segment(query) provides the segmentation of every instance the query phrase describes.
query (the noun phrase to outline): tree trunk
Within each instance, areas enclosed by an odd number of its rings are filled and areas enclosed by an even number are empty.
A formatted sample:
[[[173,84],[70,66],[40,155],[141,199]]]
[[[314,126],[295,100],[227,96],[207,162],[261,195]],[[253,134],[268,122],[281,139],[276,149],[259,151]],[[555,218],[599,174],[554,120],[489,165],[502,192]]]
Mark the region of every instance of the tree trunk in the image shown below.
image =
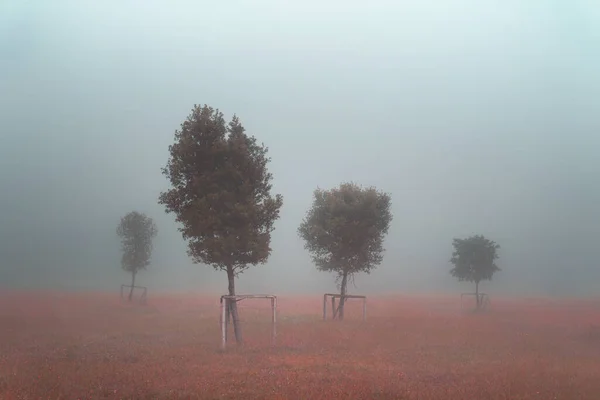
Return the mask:
[[[132,281],[130,291],[128,298],[128,301],[131,302],[132,300],[133,292],[135,284],[135,282],[136,272],[132,272]]]
[[[476,281],[476,309],[479,310],[481,305],[481,303],[479,293],[479,281]]]
[[[234,300],[228,300],[229,307],[231,318],[232,316],[235,337],[238,344],[242,344],[242,332],[240,324],[237,306],[237,302]],[[234,272],[233,267],[227,267],[228,285],[228,291],[230,296],[235,296],[235,289]]]
[[[347,281],[347,276],[348,276],[347,272],[344,272],[342,278],[340,295],[341,295],[339,304],[338,309],[338,316],[339,320],[343,320],[344,318],[344,310],[345,300]]]

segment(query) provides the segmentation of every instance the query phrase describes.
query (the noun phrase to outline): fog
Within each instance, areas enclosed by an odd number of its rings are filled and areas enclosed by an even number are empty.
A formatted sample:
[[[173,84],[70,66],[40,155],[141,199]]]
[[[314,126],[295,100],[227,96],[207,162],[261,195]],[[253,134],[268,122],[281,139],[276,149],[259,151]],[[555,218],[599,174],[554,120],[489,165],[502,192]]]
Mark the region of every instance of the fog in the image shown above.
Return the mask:
[[[317,187],[329,188],[349,180],[376,187],[392,195],[394,219],[387,238],[385,260],[372,275],[358,275],[348,290],[355,293],[433,293],[463,291],[471,285],[457,282],[449,275],[452,238],[481,233],[500,244],[499,272],[482,290],[498,294],[577,296],[598,294],[600,229],[600,163],[597,154],[600,144],[600,8],[592,1],[372,1],[282,2],[274,0],[188,1],[10,1],[0,3],[0,287],[22,289],[115,290],[130,277],[120,269],[120,249],[115,230],[121,216],[134,209],[154,218],[159,229],[151,266],[140,274],[137,281],[155,291],[226,292],[225,274],[191,262],[173,216],[157,203],[158,194],[169,186],[160,170],[166,163],[174,133],[196,102],[221,109],[228,118],[236,112],[248,131],[269,147],[275,192],[284,195],[284,205],[273,236],[270,262],[247,270],[238,280],[238,292],[317,293],[336,289],[334,276],[317,271],[296,232]]]

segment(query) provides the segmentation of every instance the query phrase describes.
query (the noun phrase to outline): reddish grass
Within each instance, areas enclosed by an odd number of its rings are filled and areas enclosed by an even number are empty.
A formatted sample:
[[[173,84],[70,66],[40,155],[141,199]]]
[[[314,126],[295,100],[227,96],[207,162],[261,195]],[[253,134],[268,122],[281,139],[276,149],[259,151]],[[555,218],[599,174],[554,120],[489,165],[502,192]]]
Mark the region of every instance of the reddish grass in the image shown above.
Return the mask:
[[[369,298],[368,322],[360,322],[361,303],[349,304],[345,322],[320,321],[321,301],[319,297],[279,297],[278,343],[273,349],[269,347],[268,301],[249,300],[241,305],[246,345],[240,348],[233,346],[225,353],[219,352],[218,299],[187,296],[153,296],[145,306],[123,304],[113,295],[100,294],[26,293],[0,294],[0,399],[97,399],[101,398],[170,399],[182,398],[203,399],[449,399],[474,400],[517,399],[600,399],[600,303],[590,301],[553,302],[548,300],[493,301],[491,310],[483,315],[459,311],[460,298],[419,298],[415,297]]]

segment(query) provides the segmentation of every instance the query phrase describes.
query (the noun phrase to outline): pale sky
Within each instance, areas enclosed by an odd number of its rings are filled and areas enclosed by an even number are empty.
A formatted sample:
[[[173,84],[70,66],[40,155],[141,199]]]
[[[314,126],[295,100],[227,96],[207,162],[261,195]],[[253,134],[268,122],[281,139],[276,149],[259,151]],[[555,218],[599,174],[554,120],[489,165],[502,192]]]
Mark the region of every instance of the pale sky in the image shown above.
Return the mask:
[[[384,263],[371,275],[357,275],[353,293],[469,291],[471,285],[455,282],[448,272],[452,238],[481,233],[501,244],[499,265],[503,270],[483,290],[493,293],[576,295],[599,294],[600,186],[600,5],[594,1],[455,0],[282,2],[273,0],[185,1],[4,0],[0,7],[0,286],[7,288],[47,288],[114,290],[130,279],[120,268],[119,245],[115,230],[121,216],[134,209],[153,217],[159,228],[152,265],[139,276],[139,283],[156,290],[226,291],[226,276],[205,266],[192,264],[173,218],[156,201],[168,183],[159,170],[165,165],[173,135],[195,104],[209,104],[230,116],[236,112],[246,129],[269,147],[275,192],[284,195],[284,205],[272,241],[273,252],[268,264],[248,270],[238,281],[238,292],[313,293],[335,290],[334,276],[316,270],[296,233],[316,187],[330,188],[346,181],[375,186],[392,195],[394,219],[387,239]]]

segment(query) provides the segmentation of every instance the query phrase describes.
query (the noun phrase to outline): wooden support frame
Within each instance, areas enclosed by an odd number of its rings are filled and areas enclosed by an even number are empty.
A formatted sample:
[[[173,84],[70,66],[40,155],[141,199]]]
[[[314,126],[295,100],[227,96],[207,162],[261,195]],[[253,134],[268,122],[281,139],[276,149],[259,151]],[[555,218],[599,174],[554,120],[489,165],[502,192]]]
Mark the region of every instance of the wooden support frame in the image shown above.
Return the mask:
[[[484,293],[479,293],[479,301],[481,304],[481,310],[486,310],[491,304],[488,294]],[[477,293],[461,293],[461,309],[464,309],[464,297],[466,296],[470,297],[471,296],[476,297],[476,305],[477,303]]]
[[[327,299],[331,297],[332,319],[336,319],[339,306],[336,309],[336,299],[344,298],[344,303],[346,299],[363,299],[363,321],[366,321],[367,309],[367,297],[360,295],[346,295],[326,293],[323,297],[323,320],[327,320]]]
[[[139,286],[125,285],[121,285],[120,294],[121,299],[123,300],[124,298],[124,289],[126,288],[131,289],[133,286],[134,290],[136,289],[142,289],[142,294],[139,300],[141,304],[146,304],[147,298],[147,291],[148,293],[147,287]]]
[[[230,317],[230,308],[229,306],[230,302],[238,302],[247,299],[257,299],[261,298],[270,299],[272,312],[271,319],[272,328],[271,331],[271,344],[275,346],[277,333],[276,328],[277,300],[277,296],[273,295],[259,294],[251,294],[247,295],[224,295],[220,297],[220,308],[221,344],[222,349],[225,350],[227,346],[227,334]]]

